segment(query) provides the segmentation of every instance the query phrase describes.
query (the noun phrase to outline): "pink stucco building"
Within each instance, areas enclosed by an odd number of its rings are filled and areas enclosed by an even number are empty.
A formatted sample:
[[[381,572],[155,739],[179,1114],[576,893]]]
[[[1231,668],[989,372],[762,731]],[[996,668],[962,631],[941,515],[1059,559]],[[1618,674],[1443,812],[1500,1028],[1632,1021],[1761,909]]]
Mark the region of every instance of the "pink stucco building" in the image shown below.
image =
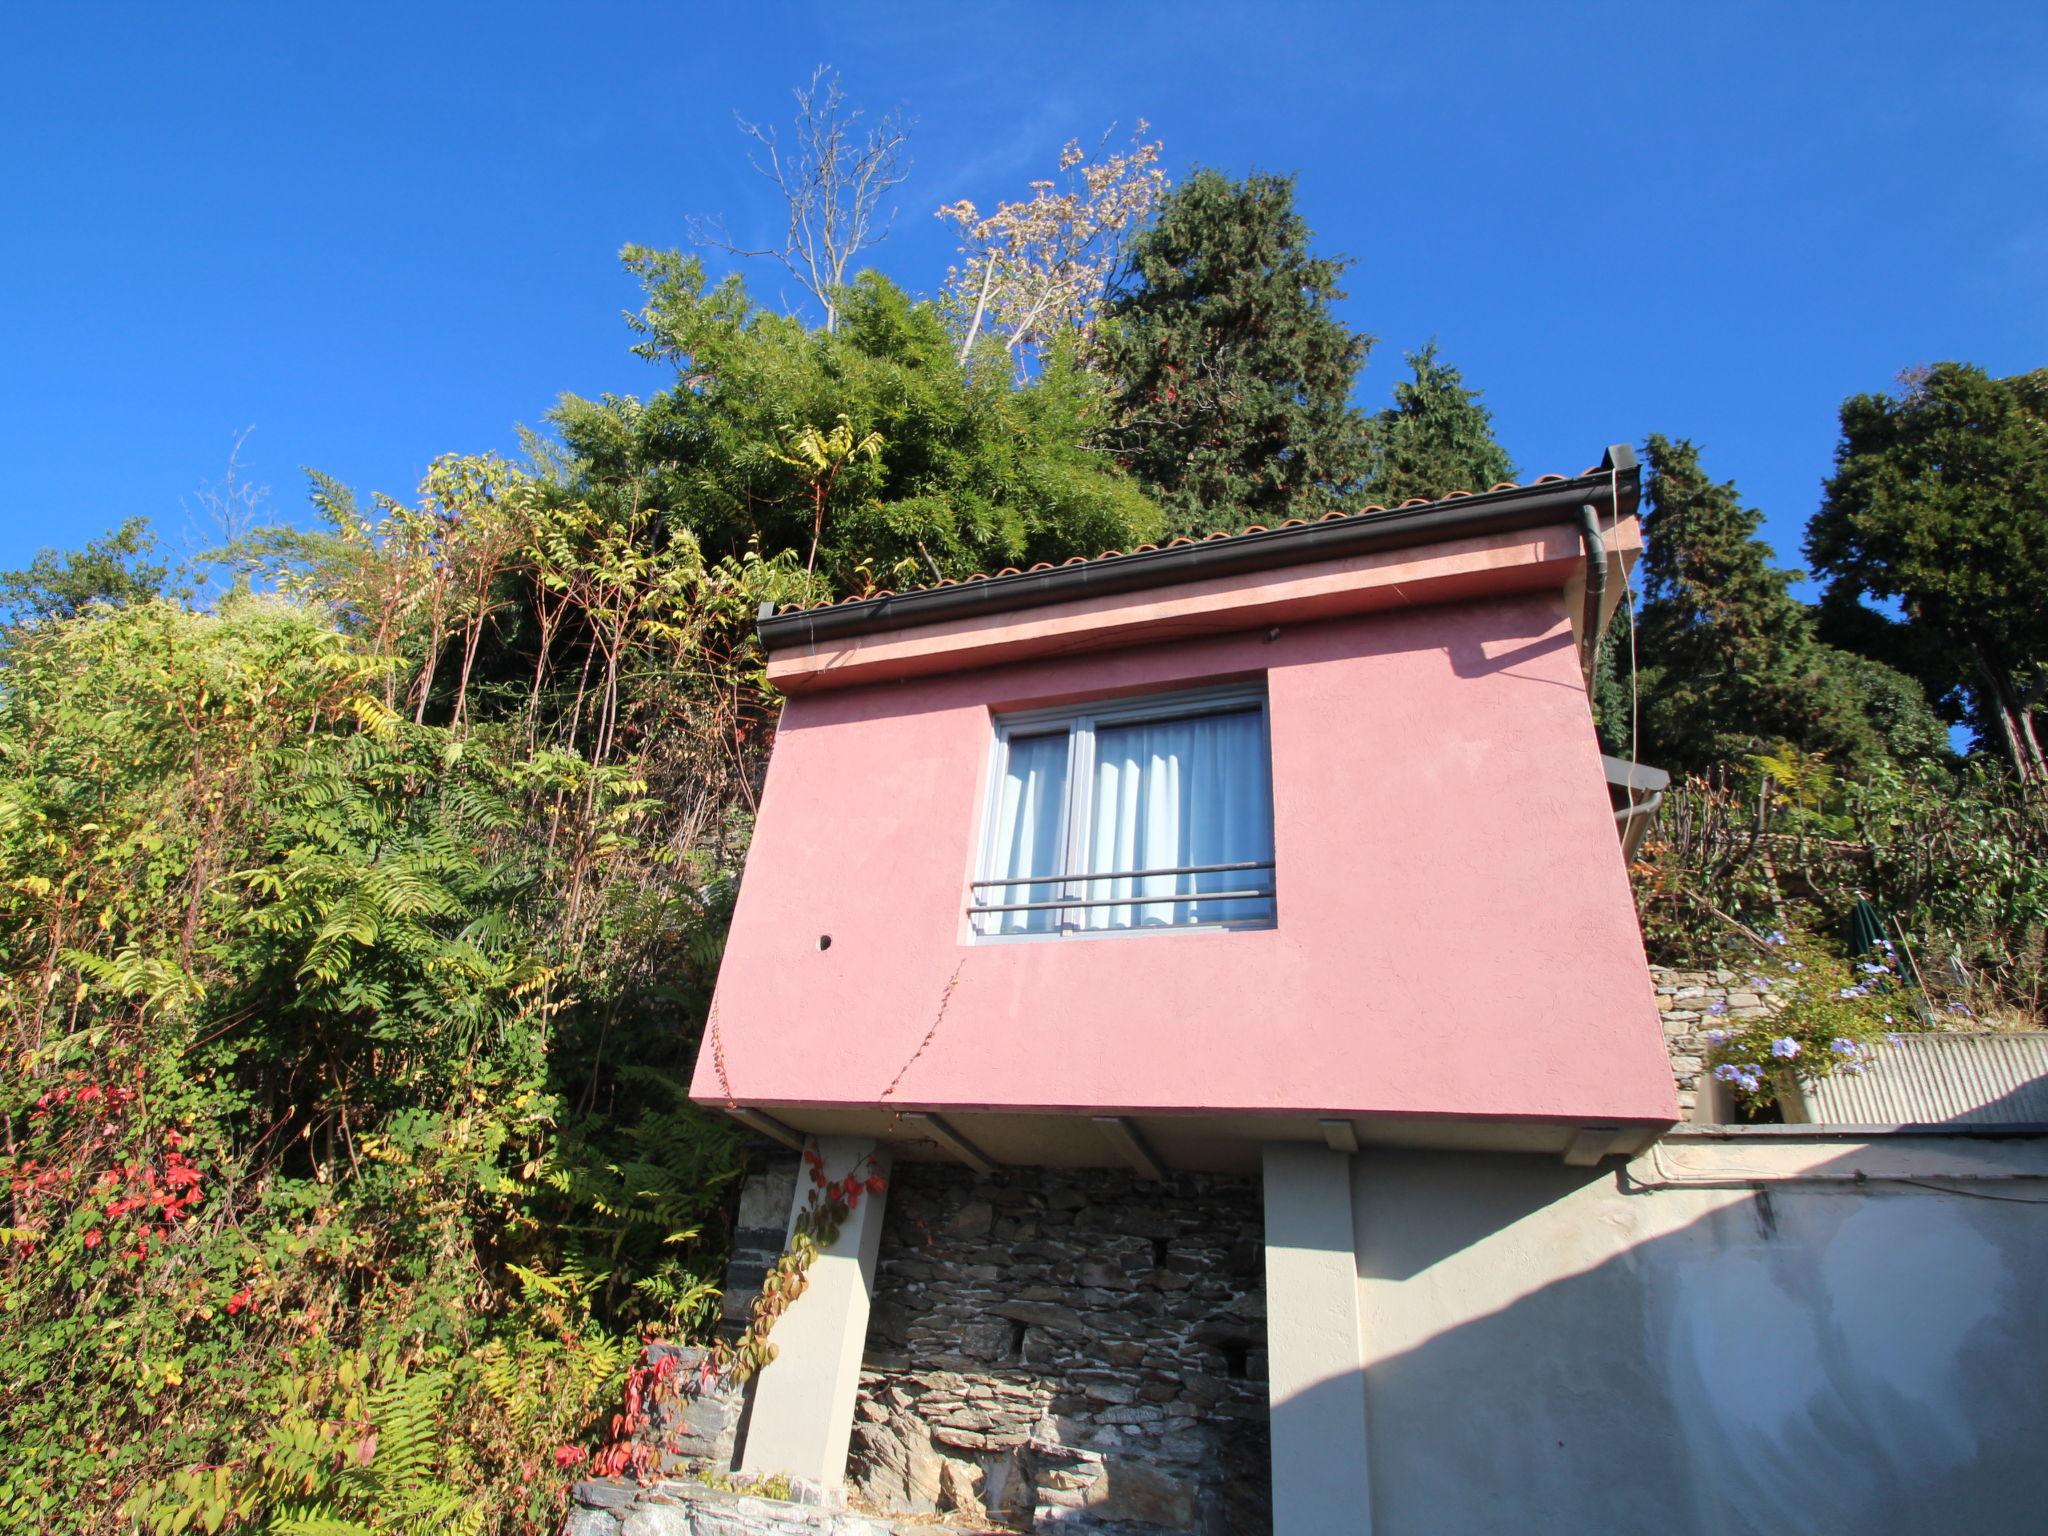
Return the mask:
[[[788,696],[717,994],[715,1048],[702,1053],[692,1091],[701,1104],[747,1110],[802,1133],[876,1136],[906,1153],[933,1147],[931,1114],[994,1162],[1083,1164],[1128,1156],[1133,1139],[1168,1167],[1256,1167],[1262,1144],[1320,1138],[1340,1121],[1366,1142],[1557,1150],[1595,1126],[1620,1150],[1675,1119],[1676,1106],[1582,674],[1590,636],[1582,507],[1592,509],[1610,610],[1637,546],[1634,467],[1624,451],[1588,475],[764,618],[771,676]],[[1259,897],[1162,900],[1231,889]],[[1134,869],[1202,871],[1109,879]]]
[[[1309,1531],[1346,1447],[1362,1444],[1362,1397],[1320,1390],[1359,1366],[1348,1155],[1377,1146],[1525,1153],[1582,1165],[1645,1146],[1677,1118],[1676,1098],[1621,852],[1641,783],[1601,757],[1588,704],[1589,661],[1638,550],[1636,461],[1619,447],[1586,474],[1144,549],[761,618],[760,635],[786,703],[692,1095],[795,1147],[810,1141],[833,1170],[912,1163],[1262,1175],[1276,1528]],[[881,1215],[865,1206],[776,1331],[781,1356],[758,1383],[744,1465],[836,1481],[845,1466]]]

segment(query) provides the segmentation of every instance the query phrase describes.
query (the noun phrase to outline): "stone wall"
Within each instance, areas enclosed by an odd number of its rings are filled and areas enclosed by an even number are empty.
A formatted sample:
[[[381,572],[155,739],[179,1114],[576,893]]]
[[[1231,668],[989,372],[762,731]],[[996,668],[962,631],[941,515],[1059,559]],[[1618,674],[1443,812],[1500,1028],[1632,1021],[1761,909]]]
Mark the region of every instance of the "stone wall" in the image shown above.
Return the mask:
[[[1729,970],[1693,971],[1654,967],[1650,968],[1678,1094],[1681,1120],[1697,1120],[1700,1097],[1709,1085],[1704,1080],[1707,1030],[1767,1015],[1772,1010],[1764,995],[1750,986],[1744,973]]]
[[[944,1536],[928,1529],[900,1525],[850,1512],[814,1498],[809,1502],[760,1496],[739,1488],[718,1488],[687,1479],[665,1478],[643,1485],[620,1479],[588,1480],[573,1485],[560,1536]]]
[[[1256,1180],[1185,1175],[1157,1184],[1115,1171],[1001,1170],[986,1180],[952,1167],[898,1166],[890,1192],[849,1471],[862,1497],[881,1509],[942,1511],[1016,1528],[1234,1535],[1270,1531],[1261,1206]]]

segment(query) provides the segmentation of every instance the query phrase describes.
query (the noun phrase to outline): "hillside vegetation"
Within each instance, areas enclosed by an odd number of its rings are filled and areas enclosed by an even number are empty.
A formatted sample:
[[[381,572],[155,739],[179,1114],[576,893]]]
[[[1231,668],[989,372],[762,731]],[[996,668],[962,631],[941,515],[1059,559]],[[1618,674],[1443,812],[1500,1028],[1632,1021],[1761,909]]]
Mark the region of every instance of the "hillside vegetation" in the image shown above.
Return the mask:
[[[1328,508],[1487,485],[1512,471],[1477,393],[1428,345],[1379,413],[1352,403],[1371,344],[1333,317],[1344,262],[1315,254],[1284,177],[1165,179],[1155,143],[1107,157],[1069,148],[1055,176],[989,214],[958,204],[962,262],[931,300],[847,262],[813,275],[811,312],[774,312],[684,252],[626,251],[646,290],[633,338],[659,379],[648,398],[563,399],[518,460],[451,454],[409,498],[363,497],[316,475],[309,523],[258,530],[191,571],[167,570],[141,521],[0,579],[0,964],[8,1059],[0,1090],[8,1205],[0,1247],[0,1522],[22,1531],[539,1532],[556,1526],[563,1484],[598,1448],[641,1340],[705,1338],[716,1310],[742,1134],[685,1102],[776,716],[752,630],[759,610]],[[2048,661],[2037,603],[2048,561],[2047,385],[1946,364],[1844,408],[1844,448],[1811,539],[1827,600],[1805,605],[1756,537],[1758,520],[1682,440],[1653,439],[1645,594],[1604,650],[1598,716],[1608,744],[1686,774],[1636,872],[1658,957],[1758,961],[1782,933],[1845,964],[1849,907],[1870,897],[1926,975],[1898,980],[1928,1006],[2018,1023],[2039,1017],[2048,901],[2038,720]]]

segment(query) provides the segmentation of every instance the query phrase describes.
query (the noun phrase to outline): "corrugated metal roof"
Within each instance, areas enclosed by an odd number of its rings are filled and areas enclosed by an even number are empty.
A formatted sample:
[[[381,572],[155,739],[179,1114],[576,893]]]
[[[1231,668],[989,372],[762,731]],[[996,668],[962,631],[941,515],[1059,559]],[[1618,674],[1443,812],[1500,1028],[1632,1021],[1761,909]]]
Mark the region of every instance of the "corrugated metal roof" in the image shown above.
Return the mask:
[[[2048,1032],[1911,1033],[1879,1048],[1868,1073],[1858,1076],[1840,1072],[1801,1085],[1808,1123],[1846,1125],[1948,1123],[1978,1125],[2048,1123]]]

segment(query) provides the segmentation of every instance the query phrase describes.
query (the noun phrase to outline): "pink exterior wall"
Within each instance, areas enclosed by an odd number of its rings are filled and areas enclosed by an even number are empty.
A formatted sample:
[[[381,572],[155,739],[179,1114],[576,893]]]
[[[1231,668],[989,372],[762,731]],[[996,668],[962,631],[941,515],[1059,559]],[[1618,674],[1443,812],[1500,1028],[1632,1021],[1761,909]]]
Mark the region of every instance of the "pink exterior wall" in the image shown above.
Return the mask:
[[[1556,591],[1287,625],[1271,641],[1258,631],[810,694],[787,703],[693,1092],[701,1101],[762,1107],[883,1104],[901,1109],[1318,1112],[1654,1123],[1676,1118],[1673,1088],[1568,621]],[[1272,732],[1278,925],[1270,930],[1177,932],[1003,943],[971,942],[962,916],[977,851],[994,713],[1075,699],[1265,676]]]

